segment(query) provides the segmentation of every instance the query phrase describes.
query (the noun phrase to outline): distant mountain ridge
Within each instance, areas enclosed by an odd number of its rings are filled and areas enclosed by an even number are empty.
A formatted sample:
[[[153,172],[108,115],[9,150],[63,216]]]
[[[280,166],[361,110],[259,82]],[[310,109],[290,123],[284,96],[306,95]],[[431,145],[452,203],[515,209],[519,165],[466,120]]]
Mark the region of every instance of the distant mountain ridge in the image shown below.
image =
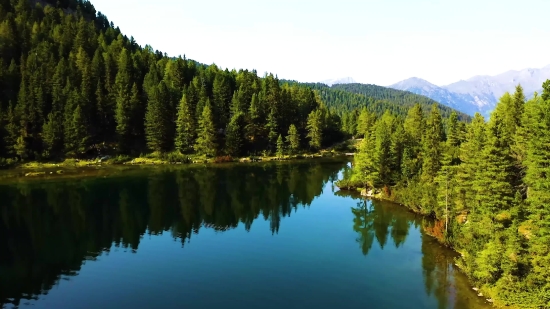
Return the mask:
[[[356,83],[356,81],[351,77],[345,77],[343,78],[333,79],[322,81],[320,83],[328,85],[329,87],[333,85],[342,84],[347,84]]]
[[[542,84],[546,79],[550,79],[550,64],[540,69],[530,68],[519,70],[512,70],[493,76],[484,75],[476,76],[447,85],[443,86],[437,86],[425,80],[415,77],[410,78],[388,86],[390,88],[408,91],[429,97],[443,104],[469,114],[472,115],[477,111],[487,117],[494,108],[499,98],[506,92],[513,92],[516,85],[521,84],[527,98],[533,97],[534,92],[540,92],[542,88]]]
[[[367,108],[370,111],[380,116],[386,111],[390,111],[397,115],[406,116],[409,109],[417,103],[421,105],[425,113],[429,113],[432,105],[437,103],[444,118],[448,117],[455,109],[458,113],[458,119],[466,121],[472,120],[469,115],[453,108],[442,104],[426,96],[417,94],[410,91],[405,91],[372,84],[348,83],[329,86],[324,83],[304,83],[288,80],[280,80],[281,83],[300,84],[309,87],[318,92],[323,102],[330,108],[336,108],[351,111],[357,109]]]

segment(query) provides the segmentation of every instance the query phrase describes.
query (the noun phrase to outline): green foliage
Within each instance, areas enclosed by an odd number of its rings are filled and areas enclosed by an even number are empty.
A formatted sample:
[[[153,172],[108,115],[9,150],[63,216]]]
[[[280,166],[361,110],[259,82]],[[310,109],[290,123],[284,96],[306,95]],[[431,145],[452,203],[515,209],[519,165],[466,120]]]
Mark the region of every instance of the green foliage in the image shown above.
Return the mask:
[[[518,85],[513,95],[507,93],[502,96],[488,123],[478,113],[466,127],[459,120],[459,114],[452,112],[448,118],[443,117],[435,104],[425,122],[421,104],[410,109],[404,123],[387,112],[376,120],[373,130],[367,131],[355,158],[352,173],[345,173],[345,179],[338,182],[339,188],[369,187],[381,188],[393,185],[392,198],[418,212],[432,216],[437,220],[430,232],[441,241],[461,252],[463,256],[457,262],[474,283],[497,302],[524,308],[547,308],[550,304],[550,207],[550,156],[550,81],[543,84],[544,93],[526,102],[522,88]]]
[[[73,156],[77,157],[81,155],[85,152],[88,143],[89,135],[86,128],[84,111],[78,104],[75,109],[69,122],[68,123],[69,127],[65,129],[66,134],[65,139],[65,146],[66,152],[69,156]],[[18,144],[19,146],[19,139]]]
[[[288,131],[288,135],[286,137],[286,141],[288,145],[290,153],[293,154],[297,153],[300,147],[300,137],[296,127],[294,124],[291,124]]]
[[[198,153],[202,155],[206,155],[212,157],[216,155],[218,146],[216,140],[216,134],[210,104],[207,103],[203,110],[202,115],[199,121],[198,137],[194,146],[194,150]]]
[[[425,129],[425,133],[422,139],[423,149],[423,163],[422,167],[423,175],[428,181],[432,181],[441,167],[442,151],[442,147],[441,143],[443,140],[443,125],[441,116],[438,108],[435,104],[432,108],[430,115],[427,120]]]
[[[322,125],[321,110],[313,111],[309,114],[307,121],[307,128],[308,132],[307,137],[310,139],[309,144],[311,148],[316,149],[320,149],[322,141]]]
[[[171,109],[169,105],[169,91],[164,81],[161,81],[157,87],[151,90],[147,106],[147,109],[145,117],[145,131],[148,148],[154,152],[165,152],[171,149],[172,145],[172,130]]]
[[[245,147],[245,116],[243,112],[237,111],[233,116],[230,121],[227,128],[226,133],[226,153],[232,156],[239,156],[243,154]]]
[[[280,158],[284,156],[284,148],[285,148],[283,139],[281,135],[279,135],[277,139],[277,153],[276,151],[277,157],[279,157]]]
[[[327,107],[314,90],[304,84],[284,83],[271,73],[259,78],[256,71],[222,69],[215,65],[204,65],[182,57],[169,57],[149,46],[141,47],[130,37],[125,36],[88,2],[68,1],[23,2],[24,6],[8,1],[1,4],[0,13],[2,40],[0,44],[0,102],[3,124],[1,156],[8,158],[41,159],[61,159],[67,156],[83,156],[91,158],[104,154],[134,155],[148,151],[166,153],[174,151],[193,153],[198,137],[198,128],[205,106],[210,105],[214,136],[218,149],[240,155],[248,155],[275,151],[278,135],[285,136],[292,123],[296,129],[296,141],[304,140],[308,130],[308,116],[315,111],[315,131],[311,146],[316,149],[341,142],[347,135],[342,130],[341,115],[345,108]],[[307,143],[294,143],[292,151],[296,153],[307,148]],[[237,138],[231,121],[237,113],[242,113],[238,118]],[[79,115],[75,118],[76,107],[80,107]],[[349,124],[355,132],[355,124]],[[81,138],[84,131],[88,137]]]
[[[195,140],[196,125],[195,124],[192,110],[190,105],[185,94],[181,98],[177,116],[176,125],[176,132],[175,145],[176,149],[182,153],[186,153],[192,150],[194,140]]]
[[[428,112],[433,104],[437,104],[444,118],[448,118],[453,111],[453,109],[438,103],[427,97],[408,92],[375,85],[365,84],[339,84],[328,87],[327,85],[318,83],[305,83],[304,85],[313,89],[319,94],[320,98],[326,105],[329,109],[333,108],[343,112],[352,112],[366,108],[370,112],[380,117],[386,110],[397,116],[405,116],[409,110],[416,105],[420,105],[424,111]],[[464,121],[470,120],[471,116],[458,112],[459,120]]]

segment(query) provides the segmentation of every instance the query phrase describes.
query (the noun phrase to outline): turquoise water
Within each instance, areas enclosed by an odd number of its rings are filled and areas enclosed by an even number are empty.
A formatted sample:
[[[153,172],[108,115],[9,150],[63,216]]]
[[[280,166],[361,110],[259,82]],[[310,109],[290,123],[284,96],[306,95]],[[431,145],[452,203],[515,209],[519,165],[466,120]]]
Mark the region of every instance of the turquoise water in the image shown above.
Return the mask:
[[[472,291],[464,277],[453,268],[454,253],[444,249],[423,233],[421,218],[394,204],[368,201],[338,192],[333,183],[347,163],[334,161],[310,161],[298,163],[138,169],[107,177],[48,180],[0,185],[0,302],[4,308],[350,308],[454,308],[458,309],[485,308],[486,304]]]

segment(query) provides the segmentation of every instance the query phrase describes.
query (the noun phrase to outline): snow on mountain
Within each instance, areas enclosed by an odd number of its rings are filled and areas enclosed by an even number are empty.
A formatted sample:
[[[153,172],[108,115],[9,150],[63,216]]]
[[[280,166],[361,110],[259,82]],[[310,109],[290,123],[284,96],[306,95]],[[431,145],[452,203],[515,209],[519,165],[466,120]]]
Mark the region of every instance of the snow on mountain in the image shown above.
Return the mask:
[[[494,108],[499,98],[506,92],[513,92],[516,85],[521,84],[527,98],[532,97],[535,91],[540,92],[542,88],[542,84],[545,80],[550,79],[550,64],[540,69],[531,68],[520,70],[512,70],[493,76],[489,76],[485,75],[472,77],[466,80],[462,80],[445,86],[438,86],[416,77],[410,78],[389,86],[391,88],[408,91],[429,97],[439,102],[471,115],[478,112],[487,117]]]
[[[345,78],[333,79],[323,81],[319,82],[327,85],[330,86],[337,84],[347,84],[356,83],[356,81],[351,77],[343,77]]]

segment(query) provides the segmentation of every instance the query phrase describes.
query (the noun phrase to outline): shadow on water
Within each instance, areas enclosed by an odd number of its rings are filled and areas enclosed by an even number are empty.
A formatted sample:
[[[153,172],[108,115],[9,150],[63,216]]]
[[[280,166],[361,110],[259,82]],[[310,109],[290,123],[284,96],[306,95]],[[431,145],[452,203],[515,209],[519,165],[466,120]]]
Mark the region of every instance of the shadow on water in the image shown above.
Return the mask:
[[[301,208],[309,207],[314,199],[322,194],[327,184],[335,181],[347,162],[311,162],[287,164],[229,165],[216,167],[144,169],[102,178],[89,178],[52,181],[19,182],[0,186],[0,305],[16,307],[46,294],[62,280],[78,275],[83,265],[116,248],[121,248],[136,254],[145,235],[158,235],[167,233],[185,248],[204,228],[222,232],[241,227],[249,232],[256,219],[268,220],[271,234],[277,235],[282,227],[282,219],[291,216]],[[405,245],[412,229],[420,230],[421,239],[422,267],[426,293],[435,297],[439,308],[482,308],[465,280],[453,266],[454,254],[440,246],[422,231],[423,219],[391,203],[363,200],[359,196],[336,193],[354,199],[356,205],[351,208],[353,220],[352,226],[360,252],[366,256],[377,246],[381,249],[391,246],[399,249]]]

